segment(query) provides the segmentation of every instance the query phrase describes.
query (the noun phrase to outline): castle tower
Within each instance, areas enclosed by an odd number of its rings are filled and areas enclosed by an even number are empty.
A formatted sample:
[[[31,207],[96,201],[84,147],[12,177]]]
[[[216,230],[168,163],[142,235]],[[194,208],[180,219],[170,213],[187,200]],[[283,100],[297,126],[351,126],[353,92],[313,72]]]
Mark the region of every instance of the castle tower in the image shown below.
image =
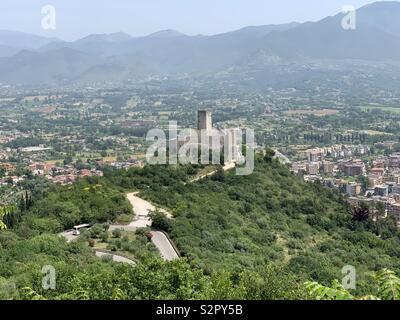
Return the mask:
[[[202,110],[203,111],[198,111],[198,130],[202,130],[211,131],[212,129],[212,114],[210,111],[206,111]]]

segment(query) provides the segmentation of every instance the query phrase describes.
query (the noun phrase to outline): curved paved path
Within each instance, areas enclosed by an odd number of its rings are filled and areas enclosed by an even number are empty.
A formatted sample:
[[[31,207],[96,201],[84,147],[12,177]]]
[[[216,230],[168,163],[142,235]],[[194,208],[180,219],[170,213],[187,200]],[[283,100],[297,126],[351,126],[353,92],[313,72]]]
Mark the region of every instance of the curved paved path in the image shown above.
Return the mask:
[[[109,229],[111,231],[115,229],[119,229],[127,231],[134,231],[139,228],[151,227],[152,222],[150,216],[150,212],[155,211],[156,207],[149,202],[141,198],[137,197],[137,192],[135,193],[128,193],[127,197],[131,204],[135,215],[135,220],[127,225],[111,225]],[[179,256],[168,238],[164,233],[157,231],[151,231],[152,237],[151,242],[156,246],[164,260],[170,261],[179,258]],[[169,218],[172,218],[172,215],[164,209],[158,209],[162,212]]]
[[[108,253],[99,251],[95,251],[95,255],[100,258],[107,255],[111,255],[113,260],[113,261],[118,262],[127,263],[133,265],[137,264],[135,262],[135,261],[129,259],[122,256],[111,254],[113,253]],[[67,239],[67,242],[71,242],[77,240],[78,238],[78,236],[74,236],[72,230],[71,230],[60,233],[59,235],[62,236]]]
[[[276,149],[273,149],[274,152],[275,150],[275,154],[274,158],[278,158],[279,159],[285,164],[291,164],[291,160],[286,156]]]
[[[127,225],[110,225],[109,230],[110,231],[117,229],[128,231],[135,231],[139,228],[150,227],[152,222],[149,215],[151,211],[155,211],[156,207],[149,202],[136,196],[138,193],[128,193],[127,197],[131,204],[136,215],[135,220]],[[159,251],[161,255],[165,260],[169,261],[180,258],[179,256],[168,238],[164,233],[157,231],[152,231],[152,241]],[[66,238],[69,243],[79,238],[72,234],[72,229],[61,233],[59,234]],[[113,256],[113,261],[135,264],[135,262],[124,257],[109,253]],[[107,255],[107,253],[96,251],[96,256],[101,257]],[[163,209],[159,209],[167,215],[167,217],[172,218],[172,215]]]
[[[190,183],[196,182],[210,176],[214,175],[217,171],[218,170],[215,170],[211,172],[197,177],[189,181],[192,182]],[[236,165],[233,161],[232,163],[229,163],[224,166],[223,165],[223,170],[226,171],[230,170],[236,167]]]
[[[167,237],[163,232],[156,231],[152,231],[154,232],[151,232],[152,236],[152,239],[151,239],[154,244],[159,250],[164,260],[169,261],[176,259],[180,258],[179,257],[176,251]]]
[[[135,215],[135,219],[130,223],[126,225],[110,225],[110,231],[116,229],[120,229],[128,231],[134,231],[139,228],[145,228],[151,226],[152,222],[149,216],[150,212],[156,210],[156,207],[149,202],[143,199],[136,196],[139,193],[127,193],[127,197],[131,204]],[[168,218],[172,218],[172,215],[163,209],[159,209],[159,211],[163,212]]]

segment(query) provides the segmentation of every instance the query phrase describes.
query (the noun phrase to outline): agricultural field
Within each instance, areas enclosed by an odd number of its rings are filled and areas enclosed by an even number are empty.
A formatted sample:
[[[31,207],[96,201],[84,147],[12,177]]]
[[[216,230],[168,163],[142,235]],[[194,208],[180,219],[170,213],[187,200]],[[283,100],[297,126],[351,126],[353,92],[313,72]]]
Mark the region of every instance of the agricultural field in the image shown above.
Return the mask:
[[[298,110],[289,110],[284,112],[286,116],[287,114],[288,116],[307,115],[305,116],[311,115],[321,117],[323,117],[336,114],[340,112],[339,110],[333,109],[328,109],[312,110],[300,109]]]
[[[365,106],[361,108],[363,111],[367,111],[378,110],[400,114],[400,107],[382,106],[376,105],[373,105],[369,106]]]

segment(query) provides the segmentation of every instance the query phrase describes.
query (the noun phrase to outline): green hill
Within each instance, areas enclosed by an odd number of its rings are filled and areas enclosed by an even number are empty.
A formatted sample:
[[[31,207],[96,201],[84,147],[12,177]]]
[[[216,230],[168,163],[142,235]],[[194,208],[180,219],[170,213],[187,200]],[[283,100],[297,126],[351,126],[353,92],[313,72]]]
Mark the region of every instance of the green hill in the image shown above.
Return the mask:
[[[363,222],[354,222],[342,195],[317,184],[306,183],[291,174],[287,168],[275,161],[271,162],[259,158],[253,175],[243,177],[234,175],[234,170],[218,178],[210,178],[191,184],[171,184],[167,187],[153,186],[153,190],[143,193],[149,199],[163,207],[167,207],[176,217],[168,231],[183,255],[189,259],[193,265],[204,269],[207,274],[219,270],[253,270],[267,264],[274,264],[295,275],[300,279],[311,279],[328,284],[334,279],[344,278],[341,271],[344,266],[353,265],[357,269],[360,288],[367,285],[368,272],[388,268],[399,272],[400,240],[395,221],[391,218],[374,223],[371,218]]]
[[[0,297],[19,299],[207,299],[302,299],[313,298],[303,284],[307,281],[316,281],[330,287],[332,280],[344,278],[341,271],[344,266],[353,265],[357,271],[357,290],[350,292],[355,295],[376,294],[376,282],[371,282],[371,272],[387,268],[399,274],[400,239],[395,221],[390,218],[374,223],[370,218],[360,222],[353,219],[341,195],[320,185],[303,182],[277,161],[257,156],[255,172],[249,176],[236,176],[234,170],[226,173],[220,171],[212,177],[190,183],[201,167],[148,166],[142,169],[118,170],[106,170],[104,178],[87,179],[66,187],[39,187],[38,183],[30,186],[33,197],[21,202],[16,212],[2,218],[9,226],[9,231],[0,231]],[[168,231],[184,258],[173,262],[164,262],[154,256],[139,231],[134,240],[128,238],[112,239],[115,247],[127,246],[128,250],[139,254],[136,267],[96,259],[90,245],[90,235],[70,244],[54,234],[74,223],[85,222],[89,219],[99,222],[111,221],[130,210],[124,196],[125,191],[137,189],[143,196],[174,214],[175,218],[157,224]],[[56,292],[43,290],[41,268],[46,265],[55,266],[58,275]],[[311,288],[321,288],[315,284],[310,284]]]

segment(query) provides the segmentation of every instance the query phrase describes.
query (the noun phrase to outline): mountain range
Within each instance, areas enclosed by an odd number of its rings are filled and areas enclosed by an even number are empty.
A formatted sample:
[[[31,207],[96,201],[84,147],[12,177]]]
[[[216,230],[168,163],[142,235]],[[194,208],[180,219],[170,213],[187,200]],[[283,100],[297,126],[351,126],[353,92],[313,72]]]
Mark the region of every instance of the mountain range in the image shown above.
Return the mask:
[[[343,30],[341,22],[346,14],[342,13],[313,22],[248,27],[228,33],[209,36],[200,35],[189,36],[173,30],[165,30],[143,37],[132,37],[126,33],[94,34],[73,42],[67,42],[54,38],[49,38],[9,31],[0,31],[0,82],[14,84],[59,84],[80,82],[121,81],[132,79],[142,79],[152,75],[199,74],[229,70],[236,68],[250,68],[283,64],[327,60],[360,60],[373,62],[392,61],[400,61],[400,1],[381,1],[359,8],[356,13],[356,30]]]

